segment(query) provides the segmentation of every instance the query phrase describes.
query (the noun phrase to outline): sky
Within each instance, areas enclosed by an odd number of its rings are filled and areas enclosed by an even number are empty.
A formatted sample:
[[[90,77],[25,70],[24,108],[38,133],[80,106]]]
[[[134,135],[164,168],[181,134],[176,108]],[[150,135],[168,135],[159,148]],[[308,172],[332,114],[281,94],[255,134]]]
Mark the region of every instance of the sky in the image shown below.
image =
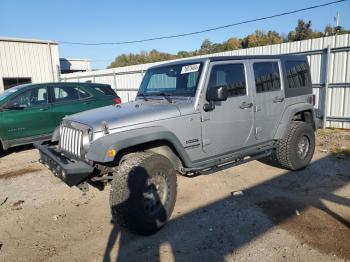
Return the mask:
[[[245,1],[223,0],[179,0],[173,1],[151,0],[147,1],[137,0],[120,1],[106,0],[93,1],[83,0],[0,0],[0,37],[14,37],[77,42],[113,42],[135,40],[160,36],[184,33],[210,28],[298,9],[332,1],[330,0],[295,0],[291,1],[271,0],[260,1],[256,0]],[[247,24],[191,36],[173,39],[152,41],[146,43],[106,46],[82,46],[59,43],[59,57],[72,58],[82,58],[91,59],[93,69],[100,69],[105,68],[119,55],[125,53],[136,53],[153,49],[174,54],[181,50],[189,51],[198,49],[205,38],[213,42],[222,42],[231,37],[243,37],[259,29],[267,31],[272,30],[286,34],[295,28],[298,19],[311,20],[313,29],[322,31],[327,24],[335,25],[334,18],[339,11],[341,26],[350,29],[350,0],[345,2],[295,14]]]

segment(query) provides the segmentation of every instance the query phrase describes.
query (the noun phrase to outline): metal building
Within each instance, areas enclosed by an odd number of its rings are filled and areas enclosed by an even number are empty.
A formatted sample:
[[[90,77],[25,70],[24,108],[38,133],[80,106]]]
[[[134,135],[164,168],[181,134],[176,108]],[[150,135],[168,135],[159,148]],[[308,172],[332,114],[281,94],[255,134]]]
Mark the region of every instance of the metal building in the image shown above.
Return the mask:
[[[4,38],[0,37],[0,93],[6,89],[18,84],[27,83],[54,82],[59,81],[60,75],[58,43],[54,41],[29,39],[11,38]]]
[[[62,74],[78,72],[84,72],[91,71],[91,60],[87,59],[82,59],[64,58],[60,58],[60,62],[61,72]]]

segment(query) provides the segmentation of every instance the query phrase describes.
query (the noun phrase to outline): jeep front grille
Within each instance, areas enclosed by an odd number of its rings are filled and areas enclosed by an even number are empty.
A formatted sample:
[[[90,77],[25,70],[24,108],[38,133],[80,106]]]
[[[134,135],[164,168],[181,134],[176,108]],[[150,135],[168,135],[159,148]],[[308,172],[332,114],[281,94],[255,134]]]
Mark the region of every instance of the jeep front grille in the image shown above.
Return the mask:
[[[84,131],[68,127],[62,126],[60,128],[60,135],[59,146],[60,150],[64,153],[67,153],[76,157],[81,157],[81,152],[83,136],[83,132]]]

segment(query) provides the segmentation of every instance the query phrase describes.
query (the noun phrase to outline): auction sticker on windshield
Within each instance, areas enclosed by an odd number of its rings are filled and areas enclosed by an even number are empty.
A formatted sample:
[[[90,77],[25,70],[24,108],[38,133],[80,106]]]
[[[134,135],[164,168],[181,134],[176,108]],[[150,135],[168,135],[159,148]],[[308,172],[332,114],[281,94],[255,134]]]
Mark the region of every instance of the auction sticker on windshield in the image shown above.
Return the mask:
[[[193,64],[191,65],[183,66],[181,72],[181,74],[184,74],[193,72],[197,72],[199,70],[200,66],[200,64]]]

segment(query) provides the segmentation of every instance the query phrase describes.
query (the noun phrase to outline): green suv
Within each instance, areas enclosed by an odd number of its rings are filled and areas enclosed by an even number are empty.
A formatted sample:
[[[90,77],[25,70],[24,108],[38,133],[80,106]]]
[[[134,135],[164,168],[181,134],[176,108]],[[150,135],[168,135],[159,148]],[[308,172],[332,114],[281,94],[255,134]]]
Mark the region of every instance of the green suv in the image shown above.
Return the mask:
[[[64,116],[100,107],[121,103],[121,100],[109,85],[90,83],[41,83],[39,84],[26,84],[13,87],[0,94],[0,149],[6,150],[11,147],[20,145],[29,144],[36,141],[45,140],[50,140],[52,134],[55,129],[60,123]]]

